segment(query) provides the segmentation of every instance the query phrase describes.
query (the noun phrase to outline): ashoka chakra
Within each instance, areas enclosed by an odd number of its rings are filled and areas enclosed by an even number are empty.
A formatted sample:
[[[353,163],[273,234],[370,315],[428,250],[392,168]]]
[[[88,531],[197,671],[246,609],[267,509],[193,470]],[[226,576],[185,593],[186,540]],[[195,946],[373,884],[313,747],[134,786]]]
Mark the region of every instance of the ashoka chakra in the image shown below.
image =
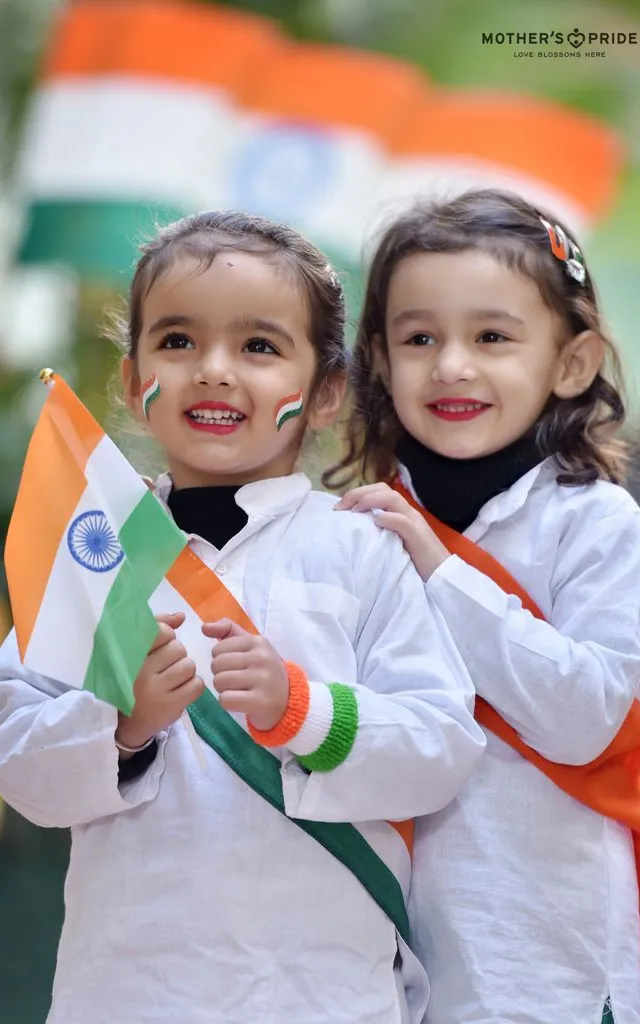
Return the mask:
[[[104,513],[99,510],[90,510],[81,514],[72,522],[67,535],[69,550],[74,559],[85,568],[95,572],[106,572],[115,568],[123,559],[124,553]]]

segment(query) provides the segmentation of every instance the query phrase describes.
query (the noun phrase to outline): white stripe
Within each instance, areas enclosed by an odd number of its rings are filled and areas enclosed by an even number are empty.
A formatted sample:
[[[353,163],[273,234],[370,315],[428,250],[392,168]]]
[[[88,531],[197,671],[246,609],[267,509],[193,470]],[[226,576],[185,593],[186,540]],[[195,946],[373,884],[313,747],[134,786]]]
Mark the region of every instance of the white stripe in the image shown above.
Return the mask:
[[[316,751],[328,736],[333,720],[333,699],[328,685],[320,682],[310,682],[310,705],[308,714],[301,728],[297,734],[287,745],[289,750],[297,756],[306,756]]]
[[[220,197],[222,173],[227,169],[227,147],[233,139],[234,111],[221,91],[158,81],[150,82],[133,78],[91,77],[49,83],[35,95],[28,119],[19,174],[22,189],[29,199],[99,200],[118,199],[178,203],[191,210],[216,205]]]
[[[293,411],[297,411],[301,410],[302,406],[302,401],[298,400],[287,404],[281,407],[277,414],[277,422],[280,423],[282,419],[288,412]]]
[[[469,189],[493,187],[517,192],[533,204],[554,213],[556,217],[566,222],[571,230],[582,236],[591,219],[587,211],[571,196],[556,189],[553,185],[503,164],[493,164],[471,157],[465,159],[439,158],[435,157],[394,162],[390,165],[375,201],[375,215],[371,226],[374,231],[391,218],[404,211],[410,203],[420,199],[451,199]]]
[[[104,511],[115,535],[147,491],[146,486],[118,451],[112,441],[105,436],[96,448],[86,466],[87,485],[62,536],[32,635],[26,652],[25,663],[28,668],[75,687],[82,687],[93,648],[93,638],[109,592],[123,564],[105,572],[96,572],[86,568],[73,558],[68,544],[68,529],[76,518],[84,512],[96,509]],[[105,499],[105,486],[109,493],[109,503]],[[52,495],[47,500],[56,500]]]
[[[236,143],[229,167],[228,191],[223,197],[223,206],[243,209],[291,224],[320,242],[325,242],[351,255],[359,255],[363,234],[373,212],[371,198],[381,184],[380,178],[387,165],[380,142],[373,134],[338,128],[331,125],[306,127],[284,120],[276,121],[254,115],[245,117],[237,129]]]

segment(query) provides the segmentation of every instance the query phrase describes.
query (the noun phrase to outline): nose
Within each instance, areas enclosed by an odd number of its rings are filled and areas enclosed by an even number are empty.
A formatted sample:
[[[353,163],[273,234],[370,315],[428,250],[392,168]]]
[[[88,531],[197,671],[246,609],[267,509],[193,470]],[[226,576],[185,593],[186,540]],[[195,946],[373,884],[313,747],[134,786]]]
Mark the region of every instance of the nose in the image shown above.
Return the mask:
[[[475,378],[476,374],[471,353],[465,344],[452,340],[445,343],[438,349],[436,359],[432,371],[432,378],[434,382],[448,385],[463,381],[469,381]]]
[[[236,383],[233,355],[225,345],[214,345],[203,351],[195,369],[195,380],[197,384],[216,387],[221,386],[231,387]]]

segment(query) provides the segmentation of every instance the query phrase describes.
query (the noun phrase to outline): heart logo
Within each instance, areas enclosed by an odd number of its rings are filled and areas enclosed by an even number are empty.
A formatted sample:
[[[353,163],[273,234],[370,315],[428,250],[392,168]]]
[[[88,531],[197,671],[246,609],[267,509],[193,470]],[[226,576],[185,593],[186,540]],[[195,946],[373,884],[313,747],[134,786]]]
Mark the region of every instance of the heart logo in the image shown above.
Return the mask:
[[[567,35],[567,39],[571,46],[576,49],[580,47],[584,44],[586,37],[584,33],[575,28],[572,32]]]

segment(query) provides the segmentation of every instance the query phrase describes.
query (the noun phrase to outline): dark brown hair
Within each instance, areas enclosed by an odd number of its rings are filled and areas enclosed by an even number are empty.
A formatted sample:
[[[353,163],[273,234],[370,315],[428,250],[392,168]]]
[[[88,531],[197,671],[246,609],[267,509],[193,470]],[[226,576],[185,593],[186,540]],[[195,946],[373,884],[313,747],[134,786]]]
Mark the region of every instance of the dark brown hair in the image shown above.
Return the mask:
[[[537,209],[515,194],[488,189],[469,192],[451,201],[415,206],[390,225],[381,238],[370,268],[363,309],[351,363],[352,406],[347,426],[347,450],[343,459],[323,476],[324,485],[338,489],[357,478],[383,480],[395,469],[395,444],[404,431],[374,363],[374,337],[385,339],[386,307],[391,276],[402,259],[418,253],[457,253],[476,248],[490,254],[504,265],[534,280],[546,305],[561,316],[569,338],[589,329],[598,333],[604,341],[608,378],[600,371],[586,392],[572,399],[550,399],[535,427],[541,457],[554,456],[558,467],[558,483],[577,486],[602,477],[618,483],[624,479],[627,446],[612,437],[625,418],[619,354],[603,326],[593,283],[587,271],[584,284],[578,283],[552,253],[549,238],[540,216],[570,234],[556,218]]]
[[[284,270],[299,280],[309,305],[311,324],[311,340],[317,355],[317,368],[313,384],[313,392],[334,373],[345,370],[347,365],[346,349],[344,337],[345,309],[343,291],[337,276],[319,250],[294,230],[259,217],[232,211],[212,211],[193,214],[160,229],[153,239],[140,246],[141,257],[137,263],[131,284],[126,315],[113,318],[114,326],[110,334],[127,356],[135,360],[142,328],[143,303],[154,283],[173,266],[179,257],[197,259],[200,270],[207,270],[219,253],[231,249],[257,254],[280,264]]]

